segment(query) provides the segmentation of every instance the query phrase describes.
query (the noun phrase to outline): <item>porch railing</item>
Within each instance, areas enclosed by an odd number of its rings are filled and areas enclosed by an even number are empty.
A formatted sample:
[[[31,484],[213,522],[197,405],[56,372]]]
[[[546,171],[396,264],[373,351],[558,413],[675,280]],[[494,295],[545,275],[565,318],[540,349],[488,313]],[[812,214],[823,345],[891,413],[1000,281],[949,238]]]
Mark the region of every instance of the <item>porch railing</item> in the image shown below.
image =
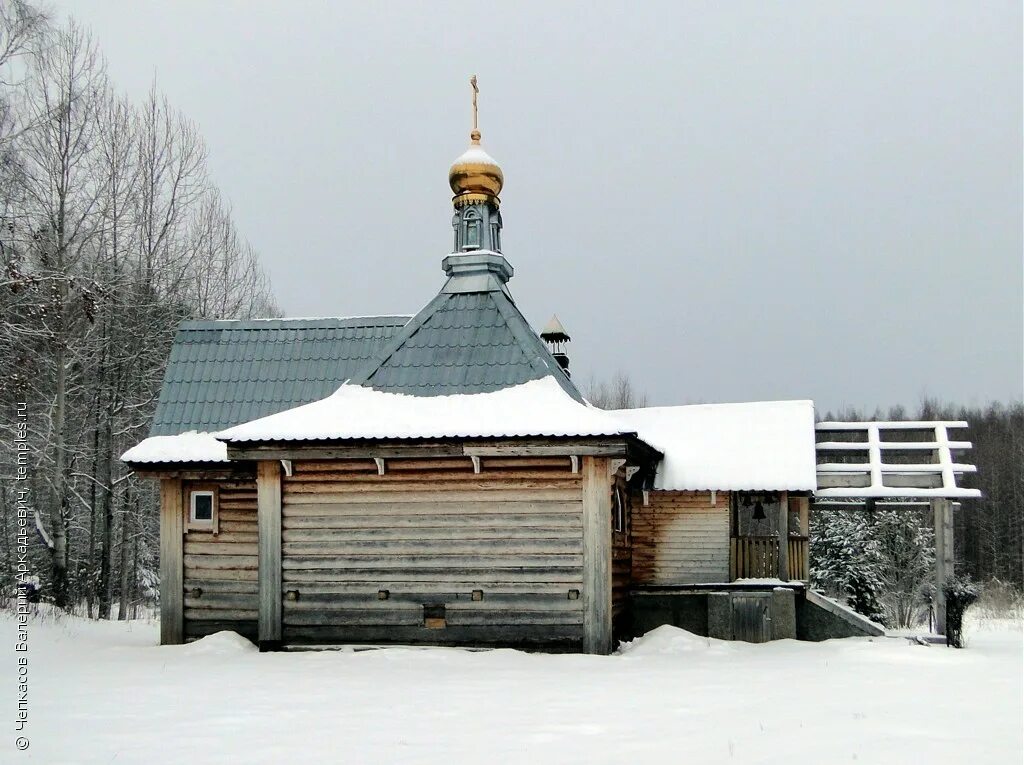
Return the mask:
[[[773,536],[752,537],[754,536],[730,538],[730,575],[732,580],[744,578],[779,578],[779,539]],[[809,579],[808,537],[790,536],[788,540],[788,573],[790,581],[805,581]]]

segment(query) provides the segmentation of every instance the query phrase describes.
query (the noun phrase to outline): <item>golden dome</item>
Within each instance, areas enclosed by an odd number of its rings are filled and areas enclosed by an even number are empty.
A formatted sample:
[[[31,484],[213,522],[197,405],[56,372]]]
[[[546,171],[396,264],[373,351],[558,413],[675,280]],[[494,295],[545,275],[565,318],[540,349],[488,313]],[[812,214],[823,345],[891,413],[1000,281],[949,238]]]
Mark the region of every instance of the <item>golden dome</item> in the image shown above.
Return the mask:
[[[454,194],[453,203],[457,208],[474,202],[488,202],[497,207],[500,203],[498,197],[503,185],[503,173],[494,159],[484,151],[480,144],[480,131],[475,129],[471,132],[471,145],[452,165],[449,171],[449,183]]]

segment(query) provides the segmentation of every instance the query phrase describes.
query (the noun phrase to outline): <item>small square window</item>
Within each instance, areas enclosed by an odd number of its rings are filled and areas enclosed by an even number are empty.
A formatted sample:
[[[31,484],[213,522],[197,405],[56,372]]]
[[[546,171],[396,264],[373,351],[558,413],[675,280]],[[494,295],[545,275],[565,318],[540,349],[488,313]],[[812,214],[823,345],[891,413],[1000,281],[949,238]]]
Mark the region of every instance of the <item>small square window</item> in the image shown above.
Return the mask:
[[[190,513],[189,517],[190,525],[201,526],[199,527],[213,526],[215,515],[215,495],[212,490],[190,491]]]

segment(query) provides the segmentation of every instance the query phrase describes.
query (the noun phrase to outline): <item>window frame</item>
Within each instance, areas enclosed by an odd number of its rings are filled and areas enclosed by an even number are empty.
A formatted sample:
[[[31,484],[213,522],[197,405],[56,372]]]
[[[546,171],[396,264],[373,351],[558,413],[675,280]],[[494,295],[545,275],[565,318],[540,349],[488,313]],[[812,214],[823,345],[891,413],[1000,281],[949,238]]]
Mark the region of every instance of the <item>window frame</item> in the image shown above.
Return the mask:
[[[187,491],[188,496],[185,504],[186,514],[186,530],[218,533],[218,527],[219,493],[216,485],[208,484],[196,484],[188,486]],[[211,496],[211,516],[209,520],[195,518],[195,501],[196,496]]]
[[[612,529],[613,533],[623,534],[627,532],[626,504],[622,489],[615,480],[613,488],[612,507]]]

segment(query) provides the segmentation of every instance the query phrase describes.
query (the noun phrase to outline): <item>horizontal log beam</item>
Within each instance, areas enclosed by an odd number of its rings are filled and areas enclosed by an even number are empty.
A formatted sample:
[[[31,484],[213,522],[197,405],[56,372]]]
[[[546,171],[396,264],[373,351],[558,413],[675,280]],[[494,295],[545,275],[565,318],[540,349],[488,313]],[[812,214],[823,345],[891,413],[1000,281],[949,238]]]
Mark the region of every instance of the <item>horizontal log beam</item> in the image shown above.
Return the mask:
[[[815,447],[819,451],[868,451],[870,447],[875,446],[882,450],[903,451],[934,450],[947,446],[951,449],[968,450],[972,448],[972,443],[968,441],[951,441],[944,445],[935,441],[913,442],[890,442],[882,441],[876,444],[870,444],[866,442],[818,442]]]
[[[817,473],[868,473],[874,468],[879,469],[883,474],[920,473],[941,475],[943,470],[947,468],[951,469],[956,473],[977,472],[976,466],[971,464],[953,463],[947,466],[935,463],[910,464],[880,463],[876,466],[869,463],[821,463],[816,466]]]
[[[358,459],[444,458],[479,456],[513,457],[518,456],[625,456],[632,451],[640,450],[653,455],[657,453],[632,438],[598,439],[553,439],[505,439],[496,441],[403,443],[381,442],[365,442],[349,444],[306,442],[265,444],[245,443],[228,444],[228,455],[230,460],[254,460],[277,459],[312,460]]]

